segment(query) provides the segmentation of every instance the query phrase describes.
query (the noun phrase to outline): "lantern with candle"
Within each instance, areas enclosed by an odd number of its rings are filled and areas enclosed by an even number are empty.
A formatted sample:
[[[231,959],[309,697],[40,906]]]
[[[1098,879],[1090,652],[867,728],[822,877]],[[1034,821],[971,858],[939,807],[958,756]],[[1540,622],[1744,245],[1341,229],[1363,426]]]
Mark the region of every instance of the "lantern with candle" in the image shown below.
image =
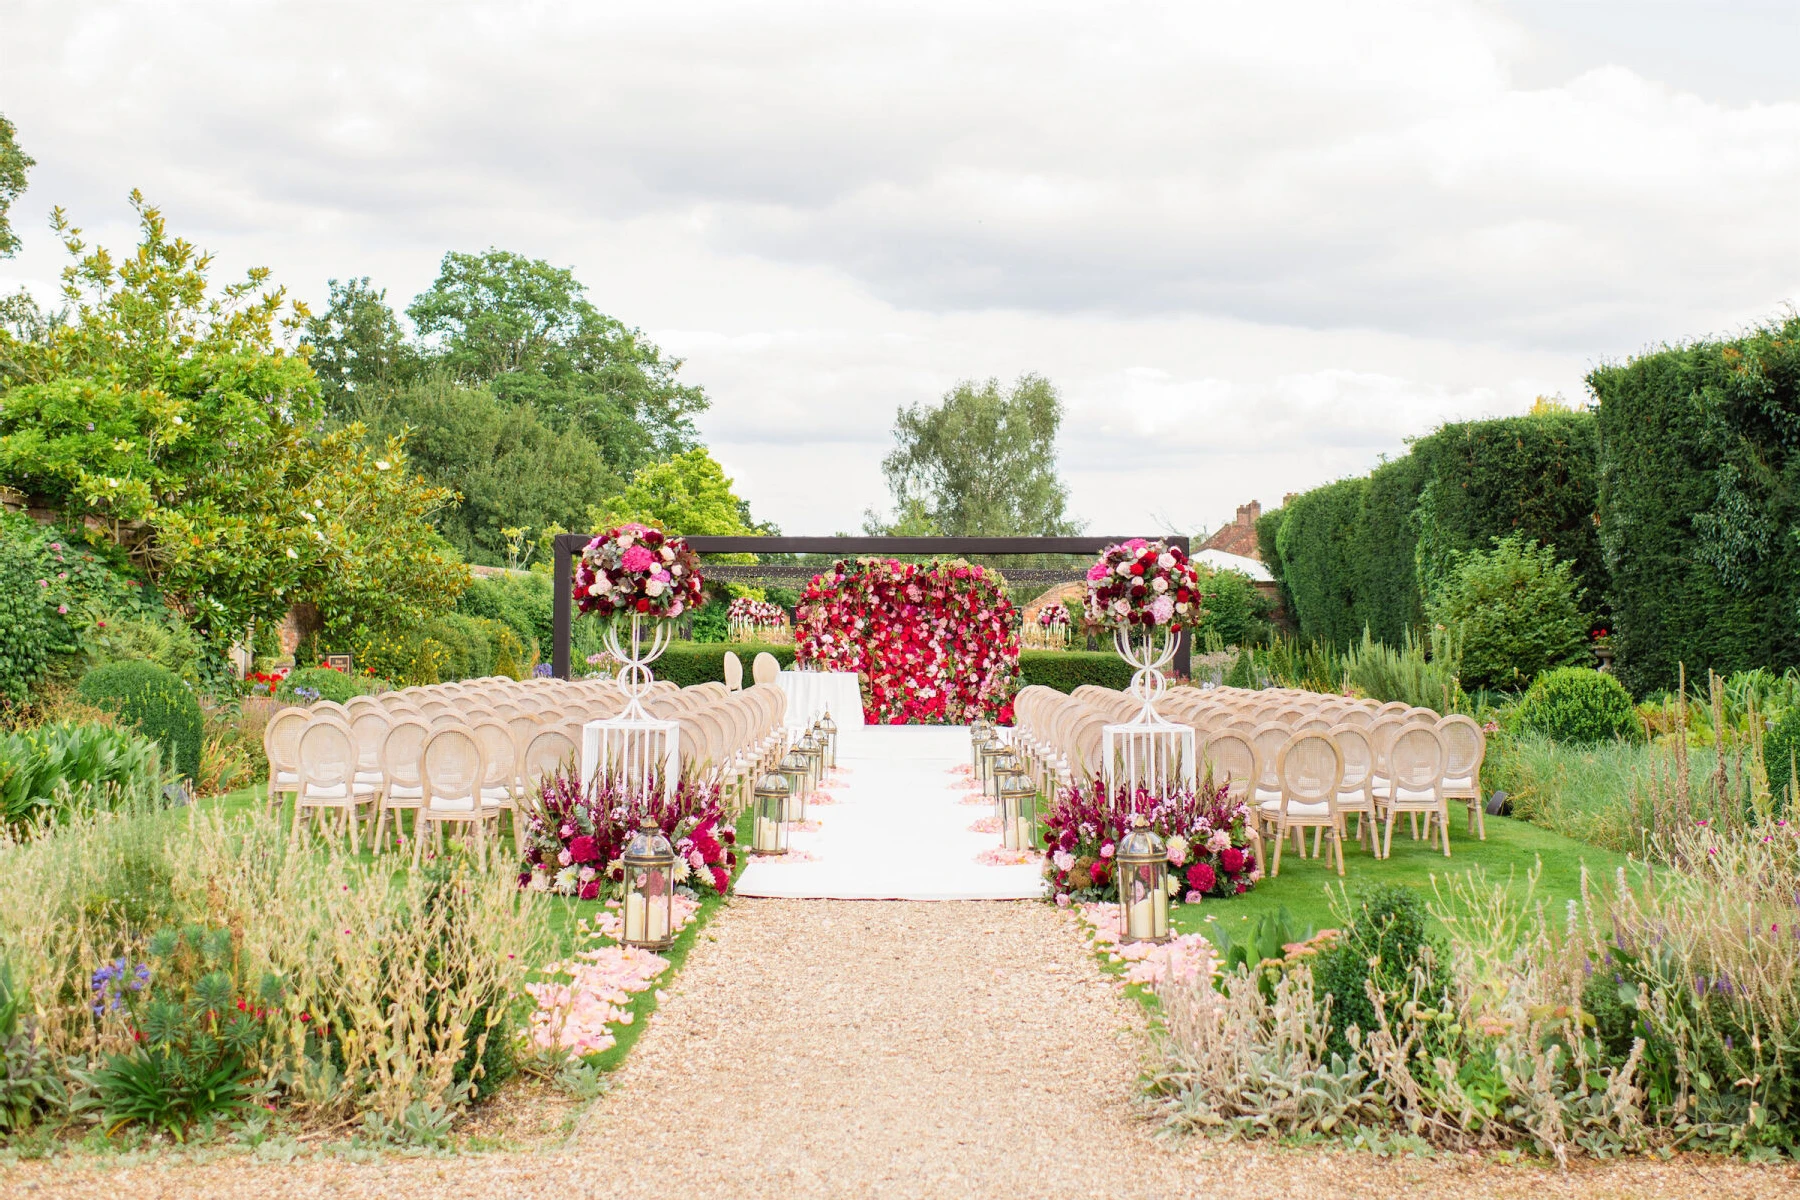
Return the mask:
[[[1140,942],[1165,942],[1169,939],[1167,875],[1168,867],[1166,846],[1151,829],[1145,817],[1140,813],[1134,819],[1132,829],[1119,841],[1116,852],[1121,944]]]
[[[992,740],[994,733],[992,724],[984,717],[980,717],[970,726],[971,752],[971,768],[979,772],[981,766],[980,753],[983,745]]]
[[[827,753],[826,758],[827,769],[835,770],[837,765],[838,735],[838,727],[828,709],[818,726],[824,737]]]
[[[783,775],[771,772],[761,777],[754,789],[754,815],[752,853],[759,856],[781,855],[787,852],[786,806],[790,792],[788,781]]]
[[[622,857],[625,889],[621,943],[654,951],[667,948],[674,940],[672,901],[674,883],[675,853],[668,839],[654,821],[645,816]]]
[[[789,790],[785,811],[788,820],[804,820],[809,768],[808,756],[795,745],[781,761],[777,770],[785,777]]]
[[[803,736],[798,744],[798,749],[806,756],[808,764],[809,791],[816,791],[823,781],[824,763],[824,748],[822,738],[815,727]]]
[[[1035,848],[1034,825],[1036,789],[1025,771],[1021,770],[1006,777],[1002,790],[1003,810],[1000,814],[1004,848],[1015,850]],[[1033,811],[1031,816],[1026,815],[1028,804]]]

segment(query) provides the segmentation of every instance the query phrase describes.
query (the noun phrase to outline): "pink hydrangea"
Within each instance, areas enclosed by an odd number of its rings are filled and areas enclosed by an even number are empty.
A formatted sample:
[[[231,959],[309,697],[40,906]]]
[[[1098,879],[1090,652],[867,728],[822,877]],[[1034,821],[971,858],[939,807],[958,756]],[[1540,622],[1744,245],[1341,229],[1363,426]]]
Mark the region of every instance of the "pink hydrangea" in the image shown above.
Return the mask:
[[[623,553],[621,562],[625,569],[634,573],[641,573],[649,570],[657,564],[656,556],[641,545],[634,544]]]

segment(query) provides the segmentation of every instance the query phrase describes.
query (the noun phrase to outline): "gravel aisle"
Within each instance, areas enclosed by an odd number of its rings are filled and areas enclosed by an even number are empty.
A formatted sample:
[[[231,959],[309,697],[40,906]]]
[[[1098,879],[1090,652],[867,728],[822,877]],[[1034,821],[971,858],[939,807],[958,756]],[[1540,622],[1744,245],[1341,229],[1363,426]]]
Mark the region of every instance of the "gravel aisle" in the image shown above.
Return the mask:
[[[1246,1148],[1201,1141],[1173,1151],[1157,1146],[1134,1116],[1129,1096],[1141,1048],[1141,1012],[1101,980],[1069,916],[1043,904],[742,900],[717,918],[608,1095],[595,1105],[571,1144],[557,1150],[356,1164],[310,1160],[279,1166],[237,1157],[203,1164],[91,1168],[52,1163],[0,1168],[0,1194],[162,1197],[324,1196],[459,1197],[666,1195],[684,1198],[989,1197],[1235,1197],[1439,1196],[1504,1197],[1793,1196],[1800,1190],[1794,1170],[1647,1163],[1611,1164],[1567,1173],[1460,1161],[1388,1161],[1365,1155]],[[657,1147],[653,1159],[631,1153],[640,1143]]]

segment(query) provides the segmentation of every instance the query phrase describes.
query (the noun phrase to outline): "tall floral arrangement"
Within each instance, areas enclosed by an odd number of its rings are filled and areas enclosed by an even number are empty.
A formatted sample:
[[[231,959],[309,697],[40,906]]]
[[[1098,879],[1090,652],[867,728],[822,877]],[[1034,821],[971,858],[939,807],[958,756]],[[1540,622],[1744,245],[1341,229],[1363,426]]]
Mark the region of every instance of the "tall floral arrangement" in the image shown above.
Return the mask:
[[[579,611],[605,617],[638,615],[656,619],[676,617],[701,603],[703,580],[697,558],[683,539],[646,525],[626,523],[595,536],[585,547],[574,571],[574,598]]]
[[[865,720],[873,724],[968,723],[979,717],[1009,723],[1019,655],[1016,613],[997,574],[980,566],[958,561],[916,565],[880,558],[838,563],[811,581],[796,612],[797,658],[829,670],[857,672],[865,678]]]
[[[718,787],[683,778],[668,796],[657,778],[642,786],[598,779],[586,788],[573,773],[557,772],[546,777],[536,795],[529,797],[522,838],[523,856],[520,885],[593,900],[622,880],[624,850],[646,814],[658,824],[677,851],[676,884],[698,896],[710,891],[727,894],[736,862],[735,833],[724,820]]]
[[[1251,849],[1248,805],[1229,796],[1226,786],[1203,780],[1198,788],[1154,792],[1144,786],[1128,791],[1123,785],[1109,793],[1104,782],[1098,779],[1087,785],[1072,785],[1057,796],[1043,822],[1045,845],[1044,873],[1059,900],[1092,901],[1110,898],[1114,880],[1116,845],[1140,814],[1167,845],[1171,900],[1195,902],[1207,896],[1233,896],[1249,890],[1261,878]]]
[[[1115,627],[1139,627],[1176,632],[1197,622],[1201,614],[1198,574],[1184,550],[1161,540],[1132,539],[1108,547],[1088,570],[1083,615],[1096,624]]]

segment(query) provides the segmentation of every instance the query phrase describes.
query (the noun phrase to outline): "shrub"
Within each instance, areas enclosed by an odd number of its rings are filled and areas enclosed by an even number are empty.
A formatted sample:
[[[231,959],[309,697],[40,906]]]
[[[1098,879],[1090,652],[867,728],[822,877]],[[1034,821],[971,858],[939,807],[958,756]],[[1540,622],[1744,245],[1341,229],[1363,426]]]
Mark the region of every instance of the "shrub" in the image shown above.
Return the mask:
[[[1232,665],[1224,677],[1223,686],[1240,689],[1256,689],[1259,685],[1256,678],[1252,651],[1246,647],[1240,649]]]
[[[0,707],[24,705],[51,658],[54,625],[38,580],[45,578],[45,569],[34,543],[14,535],[10,523],[0,526]]]
[[[1555,741],[1588,744],[1634,735],[1639,729],[1636,712],[1628,693],[1614,676],[1587,668],[1563,667],[1539,675],[1513,714],[1514,723],[1519,732],[1538,733]]]
[[[154,662],[169,669],[191,684],[201,684],[204,648],[199,639],[183,621],[165,612],[148,612],[134,615],[115,612],[99,619],[100,623],[87,636],[87,652],[94,663],[140,660]]]
[[[1354,1025],[1365,1037],[1377,1028],[1377,1016],[1366,985],[1372,984],[1384,998],[1396,999],[1410,988],[1415,970],[1423,968],[1434,983],[1427,990],[1435,996],[1445,985],[1442,957],[1428,934],[1428,910],[1413,888],[1396,884],[1375,885],[1340,909],[1337,916],[1346,923],[1340,940],[1319,956],[1314,973],[1319,992],[1332,996],[1330,1051],[1349,1061],[1355,1057],[1346,1032]]]
[[[724,642],[729,635],[728,600],[715,598],[693,612],[691,638],[695,643],[711,643]]]
[[[791,668],[794,660],[794,646],[790,645],[743,643],[736,644],[672,642],[664,653],[651,666],[656,678],[672,681],[685,688],[702,683],[724,681],[724,656],[728,651],[736,653],[743,662],[746,686],[750,685],[753,660],[759,652],[773,653],[784,669]],[[576,662],[576,674],[582,670],[586,664]]]
[[[1250,578],[1238,571],[1222,570],[1213,572],[1201,581],[1201,593],[1205,611],[1196,631],[1196,641],[1204,642],[1209,635],[1217,637],[1219,645],[1230,646],[1260,644],[1268,638],[1272,630],[1268,617],[1273,606]]]
[[[439,683],[447,677],[450,656],[448,648],[441,642],[416,631],[402,632],[377,632],[365,629],[358,632],[352,642],[354,661],[360,666],[373,670],[378,677],[389,680],[396,686],[423,686]]]
[[[1344,653],[1343,679],[1367,697],[1384,702],[1401,701],[1413,706],[1431,708],[1445,713],[1464,710],[1466,703],[1459,680],[1457,646],[1453,636],[1435,631],[1429,651],[1408,632],[1397,649],[1374,641],[1366,629],[1363,642]]]
[[[458,600],[457,611],[466,616],[500,621],[510,626],[526,645],[549,646],[553,637],[553,603],[551,580],[545,575],[535,573],[527,575],[510,575],[476,577]]]
[[[1028,650],[1020,653],[1020,684],[1047,686],[1066,694],[1072,692],[1075,687],[1087,684],[1121,690],[1130,684],[1133,669],[1115,653],[1079,651]]]
[[[1449,572],[1427,604],[1427,619],[1451,632],[1461,646],[1460,671],[1464,686],[1500,689],[1521,688],[1548,668],[1586,662],[1588,621],[1581,608],[1573,561],[1558,562],[1556,550],[1516,536],[1495,540],[1492,549],[1455,555]]]
[[[485,677],[493,674],[494,646],[484,626],[474,618],[453,613],[440,616],[426,627],[427,636],[443,645],[448,652],[448,658],[441,675],[445,681]]]
[[[1800,761],[1800,704],[1788,708],[1771,723],[1763,741],[1764,758],[1771,787],[1776,794],[1781,794],[1784,789],[1792,789],[1797,765]],[[1790,795],[1790,802],[1800,806],[1800,795]]]
[[[353,697],[367,692],[367,685],[358,678],[333,668],[320,666],[295,670],[284,679],[277,692],[278,699],[292,703],[310,703],[317,700],[326,700],[341,704]]]
[[[122,794],[151,799],[159,796],[162,774],[160,746],[139,733],[96,723],[78,724],[63,723],[0,735],[0,828],[18,833],[41,819],[64,820],[77,808],[96,804],[113,805]]]
[[[129,661],[102,665],[84,675],[76,691],[81,700],[115,715],[124,723],[138,727],[147,736],[161,744],[172,766],[187,780],[197,776],[204,717],[192,692],[173,672],[157,664],[141,661]]]

